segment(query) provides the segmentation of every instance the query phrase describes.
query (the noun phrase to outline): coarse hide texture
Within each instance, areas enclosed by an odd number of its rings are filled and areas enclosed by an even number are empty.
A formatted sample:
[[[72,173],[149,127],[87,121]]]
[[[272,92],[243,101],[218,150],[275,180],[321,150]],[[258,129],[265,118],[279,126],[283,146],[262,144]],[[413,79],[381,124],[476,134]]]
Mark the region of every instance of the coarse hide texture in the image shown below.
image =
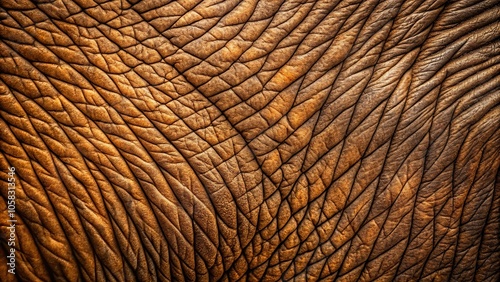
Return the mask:
[[[393,0],[389,1],[333,0],[304,1],[210,0],[111,0],[0,0],[0,281],[394,281],[500,281],[500,0]],[[15,275],[8,273],[9,237],[9,167],[15,167]]]

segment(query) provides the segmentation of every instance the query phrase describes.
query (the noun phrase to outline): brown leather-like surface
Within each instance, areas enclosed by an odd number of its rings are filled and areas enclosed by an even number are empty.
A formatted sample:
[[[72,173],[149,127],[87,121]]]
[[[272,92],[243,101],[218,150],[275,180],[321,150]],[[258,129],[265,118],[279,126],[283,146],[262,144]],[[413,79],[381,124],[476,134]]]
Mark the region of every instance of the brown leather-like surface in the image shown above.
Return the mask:
[[[499,281],[500,271],[500,1],[318,1],[124,1],[47,1],[0,1],[0,280],[39,281],[393,281]],[[8,235],[7,191],[9,166],[16,168],[16,277],[7,273]]]

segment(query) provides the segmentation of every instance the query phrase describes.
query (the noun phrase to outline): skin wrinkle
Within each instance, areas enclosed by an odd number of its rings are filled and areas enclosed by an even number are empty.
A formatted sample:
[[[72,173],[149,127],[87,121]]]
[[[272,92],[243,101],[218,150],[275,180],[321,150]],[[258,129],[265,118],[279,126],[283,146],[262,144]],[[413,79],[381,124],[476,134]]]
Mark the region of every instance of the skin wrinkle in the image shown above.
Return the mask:
[[[374,244],[374,246],[382,245],[384,241],[382,241],[382,242],[378,244]],[[386,242],[390,242],[393,240],[385,239]],[[398,194],[398,198],[400,195],[402,194]],[[379,239],[380,238],[377,238],[377,242]],[[373,248],[372,250],[370,252],[373,252]],[[370,254],[369,256],[371,256],[371,253]],[[403,191],[402,189],[401,192]],[[392,205],[391,208],[392,210]],[[401,239],[400,240],[401,242]]]
[[[498,1],[400,1],[391,3],[353,0],[325,1],[106,1],[81,0],[44,1],[0,1],[0,124],[5,128],[0,139],[0,186],[7,187],[7,167],[16,166],[17,196],[17,281],[69,280],[74,281],[289,281],[414,281],[418,280],[495,281],[500,277],[499,223],[500,219],[499,172],[500,165],[499,94]],[[1,188],[0,236],[7,239],[7,189]],[[6,265],[7,241],[2,239],[1,265]],[[5,271],[0,274],[1,281],[13,278]]]
[[[39,184],[47,183],[47,178],[53,177],[48,174],[45,167],[49,167],[51,170],[50,165],[47,165],[48,162],[52,162],[51,157],[42,157],[40,154],[38,158],[34,160],[32,170],[39,172],[41,167],[43,167],[43,173],[36,176],[37,180],[35,186],[42,186]],[[56,249],[61,246],[67,245],[69,243],[59,242],[59,246],[52,246],[55,240],[51,240],[52,238],[44,238],[42,237],[45,242],[41,244],[43,247],[47,247],[47,249],[52,250],[52,253],[57,253]],[[27,140],[24,138],[19,138],[20,140],[24,140],[24,142],[29,143],[24,146],[27,154],[34,155],[33,152],[36,147],[41,145],[39,144],[33,144],[35,140]],[[46,225],[50,231],[51,228],[54,234],[64,234],[60,228],[56,228],[54,224],[41,223],[40,226]],[[48,185],[47,198],[50,195],[55,196],[59,196],[54,189],[54,185],[50,186]],[[32,124],[28,121],[29,125],[27,125],[32,134],[36,136],[35,130],[32,126],[37,124]],[[49,202],[50,207],[52,210],[62,206],[59,204],[54,205]],[[65,260],[70,262],[73,261],[73,255],[70,254],[71,258],[62,258]],[[42,205],[46,205],[46,201],[42,200],[39,197],[38,200]],[[44,213],[44,215],[50,214],[54,214],[54,212],[49,211]],[[59,225],[61,222],[58,216],[58,223],[60,223],[55,225],[59,227]],[[47,164],[43,166],[37,165],[38,163]],[[68,215],[68,212],[62,214]],[[61,241],[61,237],[57,239]],[[63,236],[68,239],[66,235]],[[60,265],[56,266],[57,267],[61,267]],[[26,122],[23,119],[22,122]],[[27,188],[26,191],[30,191]],[[45,216],[43,219],[46,220]],[[45,144],[41,146],[44,147]],[[68,272],[65,273],[68,274]]]
[[[46,270],[47,266],[43,266],[44,262],[40,259],[41,257],[40,253],[42,246],[35,244],[35,240],[33,240],[33,236],[36,231],[36,228],[41,225],[33,219],[34,215],[32,211],[36,202],[37,198],[31,198],[25,193],[22,192],[18,194],[20,198],[26,197],[27,199],[26,203],[31,209],[27,208],[26,218],[20,220],[19,225],[22,225],[22,221],[31,221],[36,224],[32,227],[28,227],[28,225],[23,225],[30,229],[27,233],[29,234],[30,240],[27,240],[27,243],[19,247],[18,251],[29,254],[29,262],[26,267],[32,267],[33,269],[40,268],[37,275],[43,279],[48,279],[49,274]],[[8,134],[6,132],[8,127],[1,127],[4,129],[1,136],[4,142],[14,146],[17,143],[12,133]],[[17,166],[21,171],[28,161],[14,160],[12,164]],[[10,151],[19,155],[26,154],[22,147],[16,145],[15,149]],[[36,279],[32,270],[26,275],[31,278]],[[5,121],[2,117],[1,122],[2,125],[6,125]],[[23,183],[17,183],[22,187],[26,187]],[[25,264],[22,264],[18,267],[23,268]],[[23,188],[23,191],[28,191],[28,188]],[[7,209],[6,205],[2,210],[2,211]],[[6,162],[6,157],[1,160]],[[1,213],[6,217],[7,213]],[[23,232],[19,232],[21,236]],[[34,248],[26,247],[24,246],[29,246]],[[3,201],[1,205],[4,205]]]

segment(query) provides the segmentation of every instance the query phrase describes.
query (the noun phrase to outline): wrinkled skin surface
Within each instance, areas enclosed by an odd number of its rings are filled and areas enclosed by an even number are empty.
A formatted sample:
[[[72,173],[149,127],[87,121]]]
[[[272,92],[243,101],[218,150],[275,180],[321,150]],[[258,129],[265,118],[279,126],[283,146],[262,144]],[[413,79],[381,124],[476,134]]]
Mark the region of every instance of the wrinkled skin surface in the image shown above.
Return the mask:
[[[1,0],[0,5],[0,189],[1,280],[53,281],[239,281],[315,280],[362,281],[498,281],[500,265],[500,27],[500,1],[392,1],[388,2],[344,0],[328,1],[123,1],[23,1]],[[7,167],[16,168],[17,276],[7,275]]]

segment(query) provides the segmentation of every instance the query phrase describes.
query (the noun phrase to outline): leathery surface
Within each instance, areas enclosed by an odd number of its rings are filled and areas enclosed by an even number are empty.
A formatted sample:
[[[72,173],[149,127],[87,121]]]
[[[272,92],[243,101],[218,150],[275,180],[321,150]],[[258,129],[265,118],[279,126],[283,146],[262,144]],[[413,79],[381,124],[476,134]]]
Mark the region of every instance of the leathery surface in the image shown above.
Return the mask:
[[[358,281],[498,281],[500,265],[500,1],[366,1],[346,0],[324,1],[209,1],[91,1],[55,1],[1,0],[0,5],[0,236],[7,239],[7,167],[16,167],[17,257],[17,279],[24,281],[278,281]],[[8,245],[0,240],[0,280],[5,281]]]

